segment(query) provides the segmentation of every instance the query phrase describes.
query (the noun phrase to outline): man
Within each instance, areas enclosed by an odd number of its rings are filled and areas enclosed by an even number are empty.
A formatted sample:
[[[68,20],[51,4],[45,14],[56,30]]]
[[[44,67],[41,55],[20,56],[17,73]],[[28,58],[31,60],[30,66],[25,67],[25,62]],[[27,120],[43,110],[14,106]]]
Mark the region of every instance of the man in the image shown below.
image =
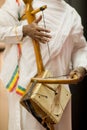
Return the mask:
[[[9,104],[9,121],[8,130],[45,130],[38,122],[35,118],[22,107],[19,102],[21,97],[21,96],[18,95],[23,95],[26,90],[26,86],[27,86],[31,78],[35,76],[37,72],[37,70],[34,52],[33,50],[33,46],[31,38],[39,42],[40,44],[41,51],[43,62],[45,69],[47,69],[52,72],[53,76],[57,76],[65,75],[69,73],[72,78],[75,74],[78,76],[79,80],[83,79],[86,73],[87,65],[87,48],[86,41],[83,35],[83,28],[81,24],[81,20],[80,17],[76,11],[65,2],[62,0],[33,0],[33,7],[36,8],[41,7],[39,6],[47,5],[47,9],[44,12],[46,26],[47,30],[43,28],[43,22],[39,12],[36,16],[36,20],[32,24],[28,25],[27,20],[23,20],[19,21],[20,17],[24,14],[25,5],[22,0],[6,0],[3,6],[1,7],[0,12],[0,41],[5,43],[6,47],[5,53],[4,56],[4,64],[0,77],[11,94],[8,94]],[[64,112],[64,113],[62,118],[59,123],[55,125],[55,130],[71,130],[71,114],[70,101]],[[49,56],[47,44],[44,43],[48,43],[50,52],[50,58]],[[67,87],[68,91],[70,90]]]

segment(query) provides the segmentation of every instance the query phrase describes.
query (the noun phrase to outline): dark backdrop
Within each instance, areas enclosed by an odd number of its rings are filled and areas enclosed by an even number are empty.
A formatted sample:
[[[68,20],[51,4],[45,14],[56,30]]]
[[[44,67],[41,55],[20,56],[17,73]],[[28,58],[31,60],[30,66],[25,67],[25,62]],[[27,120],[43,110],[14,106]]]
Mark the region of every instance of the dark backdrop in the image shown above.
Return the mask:
[[[72,94],[72,126],[73,130],[82,130],[87,129],[87,100],[86,102],[87,98],[87,75],[82,82],[76,85],[70,85],[70,89]],[[77,11],[80,15],[82,19],[82,23],[84,28],[84,34],[87,40],[87,3],[86,5],[87,1],[85,0],[64,0],[67,2],[77,10]]]

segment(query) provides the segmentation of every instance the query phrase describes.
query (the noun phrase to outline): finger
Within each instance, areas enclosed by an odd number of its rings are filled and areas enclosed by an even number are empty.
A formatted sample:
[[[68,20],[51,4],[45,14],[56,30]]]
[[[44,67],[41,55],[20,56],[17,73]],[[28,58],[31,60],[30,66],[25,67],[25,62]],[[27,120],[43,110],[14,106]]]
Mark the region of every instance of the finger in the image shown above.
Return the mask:
[[[75,71],[71,71],[69,75],[71,78],[74,78],[74,75],[77,75]]]
[[[45,38],[41,38],[40,41],[42,43],[48,43],[49,41],[49,39]]]
[[[37,30],[41,32],[41,31],[45,32],[50,33],[50,30],[44,28],[38,27]]]
[[[37,34],[36,35],[41,37],[52,38],[51,35],[46,34],[48,33],[37,32]]]
[[[40,14],[39,18],[37,18],[34,22],[37,24],[41,21],[42,17]]]
[[[70,77],[73,78],[77,77],[78,78],[78,82],[82,80],[83,76],[78,72],[76,71],[74,71],[70,73]]]
[[[43,43],[48,43],[49,41],[49,39],[44,37],[36,36],[35,39],[40,42]]]

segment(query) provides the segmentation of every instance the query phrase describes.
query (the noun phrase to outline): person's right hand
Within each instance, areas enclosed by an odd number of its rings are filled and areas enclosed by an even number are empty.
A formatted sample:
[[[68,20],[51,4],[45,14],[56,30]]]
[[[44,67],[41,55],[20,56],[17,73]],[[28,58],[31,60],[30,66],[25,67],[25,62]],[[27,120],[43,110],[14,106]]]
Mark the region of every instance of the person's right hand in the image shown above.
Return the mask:
[[[49,42],[49,41],[51,37],[51,35],[47,34],[51,32],[50,31],[44,28],[38,26],[38,23],[41,21],[42,17],[41,15],[38,19],[37,19],[32,23],[28,25],[24,25],[23,28],[23,36],[28,36],[37,41],[42,43],[46,43]]]
[[[86,68],[85,68],[81,66],[80,66],[76,68],[71,71],[69,75],[70,75],[71,78],[77,77],[78,78],[77,83],[83,80],[87,73],[87,72]]]

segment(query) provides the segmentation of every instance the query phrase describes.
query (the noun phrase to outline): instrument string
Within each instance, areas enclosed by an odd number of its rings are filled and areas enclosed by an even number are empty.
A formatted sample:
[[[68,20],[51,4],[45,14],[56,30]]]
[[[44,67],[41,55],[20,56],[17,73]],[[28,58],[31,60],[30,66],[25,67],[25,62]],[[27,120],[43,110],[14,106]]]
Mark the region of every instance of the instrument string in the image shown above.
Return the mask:
[[[42,11],[42,15],[44,27],[46,30],[46,25],[45,18],[43,10]],[[47,41],[47,45],[46,43],[48,49],[49,59],[51,55],[50,54],[50,50],[48,42]]]

